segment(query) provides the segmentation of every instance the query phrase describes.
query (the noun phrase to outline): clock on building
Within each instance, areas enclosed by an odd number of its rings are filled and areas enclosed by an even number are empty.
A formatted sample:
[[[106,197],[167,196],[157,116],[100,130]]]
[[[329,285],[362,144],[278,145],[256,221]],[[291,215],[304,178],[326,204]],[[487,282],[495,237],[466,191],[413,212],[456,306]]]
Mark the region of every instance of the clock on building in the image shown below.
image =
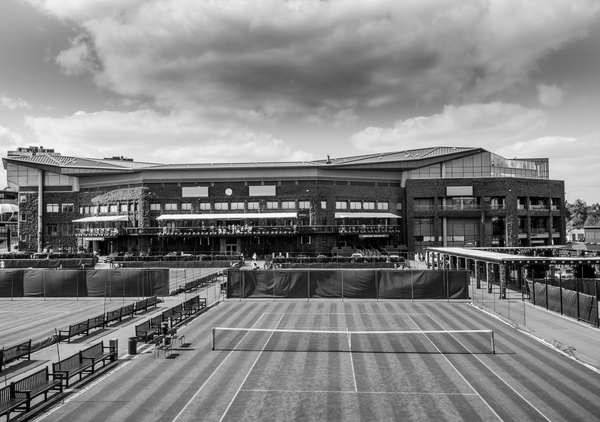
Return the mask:
[[[227,196],[231,196],[233,192],[231,188],[227,188],[225,191],[225,193]]]

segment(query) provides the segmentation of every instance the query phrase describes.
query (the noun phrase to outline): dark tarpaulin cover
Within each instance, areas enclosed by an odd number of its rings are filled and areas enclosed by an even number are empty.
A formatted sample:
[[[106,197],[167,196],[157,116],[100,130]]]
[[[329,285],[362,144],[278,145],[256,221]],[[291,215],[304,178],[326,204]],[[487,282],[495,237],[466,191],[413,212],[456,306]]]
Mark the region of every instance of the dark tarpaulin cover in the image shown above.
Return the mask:
[[[306,273],[293,272],[287,271],[262,271],[256,270],[254,271],[238,271],[237,273],[241,274],[241,280],[244,291],[244,298],[308,298],[308,278]]]
[[[45,270],[41,269],[25,269],[23,275],[24,297],[44,297],[44,274]]]
[[[6,269],[4,270],[0,270],[0,297],[23,297],[24,292],[23,287],[23,270],[17,269]]]
[[[35,272],[42,273],[42,277],[44,282],[44,297],[83,297],[87,296],[85,285],[85,275],[83,270],[72,270],[54,271],[43,269],[34,269],[26,271],[23,283],[28,284],[28,276]]]
[[[548,295],[548,309],[558,313],[562,312],[561,311],[561,289],[557,287],[548,285],[547,287]],[[565,289],[562,290],[565,291]]]
[[[128,269],[110,270],[104,269],[87,271],[87,289],[89,297],[104,297],[105,293],[107,297],[129,297],[163,295],[168,295],[168,269]]]
[[[594,297],[584,294],[579,293],[579,318],[592,323],[596,324],[598,315],[597,312],[598,312],[595,301]]]
[[[577,305],[577,293],[563,288],[562,294],[563,306],[563,314],[570,317],[577,318],[578,314]],[[560,312],[560,308],[559,308],[557,312]]]
[[[396,299],[464,299],[468,298],[468,271],[442,271],[373,270],[360,271],[342,270],[310,270],[303,271],[287,270],[265,271],[228,271],[228,298],[239,298],[243,290],[243,298],[283,298],[287,297],[304,298],[308,293],[306,286],[310,282],[310,298],[369,298]]]
[[[310,272],[311,293],[310,297],[319,298],[342,298],[342,277],[343,271],[339,270],[322,270],[320,271],[314,271]]]
[[[534,294],[533,296],[535,301],[534,304],[538,306],[540,306],[546,308],[546,286],[543,284],[539,283],[535,283],[535,289]]]

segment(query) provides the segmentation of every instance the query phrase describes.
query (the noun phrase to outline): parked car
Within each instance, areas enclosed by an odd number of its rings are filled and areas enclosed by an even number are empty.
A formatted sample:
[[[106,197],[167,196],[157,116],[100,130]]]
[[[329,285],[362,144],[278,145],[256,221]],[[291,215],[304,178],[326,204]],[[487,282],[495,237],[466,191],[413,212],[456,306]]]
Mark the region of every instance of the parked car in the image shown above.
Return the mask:
[[[110,254],[104,259],[105,264],[106,263],[111,263],[115,261],[116,260],[120,260],[118,259],[124,256],[123,252],[115,252]]]

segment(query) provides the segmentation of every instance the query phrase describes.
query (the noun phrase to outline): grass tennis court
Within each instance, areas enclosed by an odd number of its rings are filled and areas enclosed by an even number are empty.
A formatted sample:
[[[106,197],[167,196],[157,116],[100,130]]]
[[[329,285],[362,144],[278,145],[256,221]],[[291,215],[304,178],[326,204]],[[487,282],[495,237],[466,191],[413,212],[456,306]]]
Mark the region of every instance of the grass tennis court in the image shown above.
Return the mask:
[[[154,358],[151,349],[123,363],[89,388],[83,388],[46,416],[45,420],[112,421],[138,420],[185,421],[383,421],[419,420],[588,421],[598,420],[600,413],[600,375],[504,324],[497,319],[465,303],[415,302],[356,302],[322,301],[300,302],[230,302],[219,305],[180,330],[185,336],[185,344],[176,346],[171,357]],[[494,330],[495,354],[491,353],[488,335],[481,333],[469,335],[415,334],[411,332],[449,330]],[[216,332],[218,350],[212,350],[212,327],[247,328],[266,330],[231,332]],[[377,331],[381,334],[356,335],[348,349],[346,331]],[[272,329],[326,331],[332,334],[273,332]],[[388,331],[409,332],[389,336]]]

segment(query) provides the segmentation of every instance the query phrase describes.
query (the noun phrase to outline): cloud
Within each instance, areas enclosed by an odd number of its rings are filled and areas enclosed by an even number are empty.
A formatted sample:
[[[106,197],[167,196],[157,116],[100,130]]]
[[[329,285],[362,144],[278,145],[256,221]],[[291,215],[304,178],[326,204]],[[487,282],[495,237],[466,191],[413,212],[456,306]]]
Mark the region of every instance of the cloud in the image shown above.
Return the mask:
[[[539,84],[537,85],[538,95],[539,102],[543,105],[552,107],[558,105],[562,102],[564,94],[562,90],[555,85],[548,86],[550,85]]]
[[[169,162],[183,162],[272,161],[297,159],[302,160],[311,159],[310,154],[293,150],[281,140],[265,132],[255,131],[245,127],[232,125],[222,125],[216,129],[199,121],[197,116],[183,113],[160,114],[150,108],[131,112],[102,111],[94,113],[78,112],[71,116],[61,118],[41,117],[26,117],[26,123],[41,143],[54,146],[55,150],[65,155],[101,158],[116,155],[122,155],[141,161],[164,163]]]
[[[438,101],[446,103],[488,101],[492,95],[513,90],[528,81],[529,74],[547,54],[582,36],[598,15],[600,3],[592,0],[483,1],[479,0],[410,2],[379,0],[363,2],[301,0],[283,2],[278,0],[234,1],[160,0],[124,1],[28,0],[37,7],[58,18],[76,22],[90,42],[74,44],[56,58],[66,72],[76,73],[86,69],[93,74],[97,85],[125,96],[153,98],[158,106],[173,109],[191,109],[210,105],[235,114],[254,110],[258,103],[264,116],[274,119],[286,114],[313,115],[323,106],[338,111],[363,108]],[[86,66],[89,56],[97,58],[99,66]]]
[[[27,109],[32,108],[30,104],[24,100],[20,98],[12,98],[7,96],[3,93],[0,93],[0,109],[4,108],[10,110],[23,109]]]
[[[63,50],[57,55],[55,61],[61,68],[64,73],[69,76],[77,75],[89,72],[90,73],[94,73],[100,66],[98,62],[93,48],[87,37],[80,35],[71,40],[70,39],[71,46],[70,48]]]
[[[544,113],[538,110],[526,108],[516,104],[509,104],[497,102],[483,104],[479,103],[456,106],[451,105],[445,106],[441,113],[429,116],[423,116],[396,121],[392,127],[383,128],[371,126],[351,136],[351,141],[356,148],[362,151],[372,152],[384,150],[395,150],[410,149],[416,144],[425,144],[440,146],[467,146],[472,145],[496,149],[499,145],[523,139],[526,135],[546,124],[546,117]]]
[[[557,180],[564,180],[567,199],[570,203],[579,198],[591,204],[599,201],[597,197],[589,197],[597,192],[598,182],[596,177],[590,175],[600,174],[600,153],[598,149],[600,142],[600,131],[579,137],[571,137],[549,136],[537,138],[516,143],[498,150],[498,152],[510,158],[514,156],[521,157],[537,157],[541,156],[549,158],[550,164],[550,179]]]

